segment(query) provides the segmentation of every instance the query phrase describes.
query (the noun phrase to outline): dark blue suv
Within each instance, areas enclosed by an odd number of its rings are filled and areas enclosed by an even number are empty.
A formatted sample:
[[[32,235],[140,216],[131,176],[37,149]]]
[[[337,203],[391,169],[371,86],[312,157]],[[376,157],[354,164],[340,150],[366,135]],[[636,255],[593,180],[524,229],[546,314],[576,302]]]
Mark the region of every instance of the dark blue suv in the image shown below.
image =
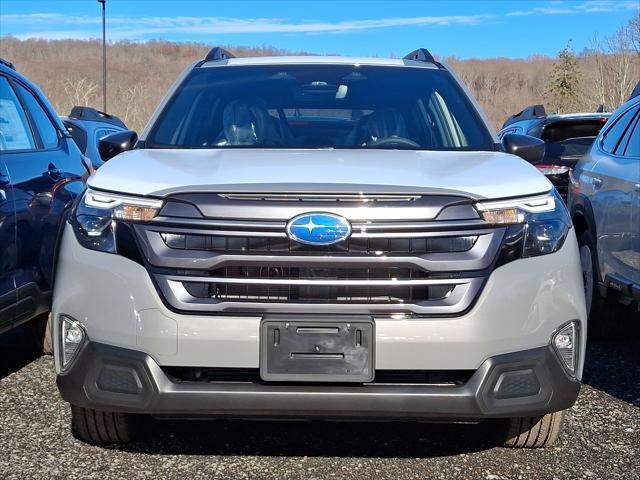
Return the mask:
[[[84,181],[89,173],[90,167],[49,103],[39,89],[16,71],[11,63],[0,59],[0,333],[35,318],[45,318],[50,306],[57,241],[68,210],[77,194],[84,188]]]

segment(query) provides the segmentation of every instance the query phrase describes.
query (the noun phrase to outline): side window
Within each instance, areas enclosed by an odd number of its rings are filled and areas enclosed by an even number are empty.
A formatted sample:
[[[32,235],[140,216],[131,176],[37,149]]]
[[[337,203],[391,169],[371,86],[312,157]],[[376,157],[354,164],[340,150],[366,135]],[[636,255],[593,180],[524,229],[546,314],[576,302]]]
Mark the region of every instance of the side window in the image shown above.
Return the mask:
[[[635,108],[631,108],[616,120],[612,127],[608,129],[604,135],[604,138],[602,142],[602,148],[607,152],[613,152],[627,129],[637,110]]]
[[[71,135],[74,141],[82,153],[86,153],[87,145],[87,134],[85,130],[79,126],[73,123],[68,121],[63,121],[64,124],[67,130]]]
[[[0,76],[0,150],[5,151],[35,149],[35,142],[25,113],[14,91],[5,77]]]
[[[461,147],[468,144],[462,133],[457,120],[453,115],[441,95],[435,90],[427,103],[427,110],[430,117],[434,120],[436,132],[440,142],[443,147]]]
[[[16,85],[17,88],[27,108],[40,136],[44,149],[54,148],[58,146],[59,139],[57,129],[56,129],[43,108],[33,95],[27,89],[20,85]]]
[[[624,154],[625,157],[640,157],[640,116],[638,116],[631,132],[629,136],[629,140]]]

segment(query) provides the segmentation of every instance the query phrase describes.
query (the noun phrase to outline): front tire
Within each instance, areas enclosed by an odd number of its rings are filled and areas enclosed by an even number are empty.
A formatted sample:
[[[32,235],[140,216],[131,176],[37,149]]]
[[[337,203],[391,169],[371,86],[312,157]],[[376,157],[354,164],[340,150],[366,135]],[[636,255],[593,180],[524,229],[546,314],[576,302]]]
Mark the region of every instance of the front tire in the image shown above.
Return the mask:
[[[71,422],[72,432],[75,437],[84,442],[93,444],[108,443],[122,443],[129,442],[139,437],[141,416],[139,415],[115,412],[101,411],[71,405],[71,409],[72,417]]]
[[[43,354],[48,355],[53,355],[53,346],[52,315],[49,313],[47,321],[46,326],[43,343]]]
[[[561,430],[564,416],[564,411],[560,411],[546,414],[542,416],[513,418],[505,420],[505,427],[506,433],[502,445],[511,448],[544,448],[553,446],[557,439]]]
[[[580,257],[581,267],[583,278],[583,283],[585,291],[585,301],[588,319],[595,317],[594,313],[599,299],[599,295],[597,287],[598,277],[597,256],[594,237],[590,230],[585,230],[579,237],[578,242]]]
[[[39,357],[43,352],[43,347],[46,329],[47,319],[47,313],[30,320],[22,325],[24,344],[28,353]]]

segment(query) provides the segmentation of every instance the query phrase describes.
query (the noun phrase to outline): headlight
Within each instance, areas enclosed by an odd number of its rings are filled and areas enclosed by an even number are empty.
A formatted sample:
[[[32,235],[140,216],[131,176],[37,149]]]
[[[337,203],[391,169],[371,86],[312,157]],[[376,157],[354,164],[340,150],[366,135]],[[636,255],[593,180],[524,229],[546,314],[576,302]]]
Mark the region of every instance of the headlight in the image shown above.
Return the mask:
[[[77,206],[71,218],[71,222],[79,242],[86,248],[111,253],[117,253],[116,238],[117,221],[142,222],[147,222],[151,220],[157,215],[163,204],[162,200],[152,199],[99,192],[87,189]]]
[[[565,240],[571,224],[569,216],[565,206],[555,190],[551,193],[544,195],[519,199],[491,202],[481,202],[476,204],[476,208],[484,220],[491,224],[509,226],[507,236],[517,237],[516,233],[523,236],[522,249],[519,253],[521,257],[529,257],[554,253],[561,248]]]

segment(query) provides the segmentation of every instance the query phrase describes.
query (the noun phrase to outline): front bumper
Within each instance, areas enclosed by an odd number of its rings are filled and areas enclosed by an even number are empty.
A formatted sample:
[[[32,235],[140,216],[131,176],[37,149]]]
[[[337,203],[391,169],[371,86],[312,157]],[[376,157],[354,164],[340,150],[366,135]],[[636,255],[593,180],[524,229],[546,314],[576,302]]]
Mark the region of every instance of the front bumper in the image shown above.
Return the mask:
[[[569,320],[578,321],[581,333],[577,378],[581,378],[586,336],[586,315],[577,243],[572,229],[569,237],[558,253],[514,261],[494,269],[472,309],[460,316],[401,318],[372,315],[375,326],[375,368],[381,370],[478,370],[486,359],[507,353],[529,350],[548,344],[554,331]],[[260,324],[267,317],[255,312],[237,315],[200,312],[188,314],[175,312],[165,306],[145,267],[124,257],[90,250],[79,245],[68,225],[61,244],[52,312],[55,326],[62,314],[81,322],[92,342],[117,346],[147,354],[160,366],[258,369],[260,365]],[[311,314],[302,307],[296,315],[270,315],[270,319],[305,318]],[[318,321],[331,320],[335,314],[316,313]],[[61,370],[56,358],[56,369]]]
[[[172,380],[150,356],[142,352],[88,341],[69,370],[58,375],[57,383],[63,398],[69,403],[86,408],[157,415],[196,417],[202,415],[244,418],[259,417],[430,419],[471,419],[539,415],[568,408],[575,402],[581,384],[566,374],[550,346],[494,356],[485,360],[466,383],[454,386],[403,384],[280,384],[260,382],[192,382]]]

